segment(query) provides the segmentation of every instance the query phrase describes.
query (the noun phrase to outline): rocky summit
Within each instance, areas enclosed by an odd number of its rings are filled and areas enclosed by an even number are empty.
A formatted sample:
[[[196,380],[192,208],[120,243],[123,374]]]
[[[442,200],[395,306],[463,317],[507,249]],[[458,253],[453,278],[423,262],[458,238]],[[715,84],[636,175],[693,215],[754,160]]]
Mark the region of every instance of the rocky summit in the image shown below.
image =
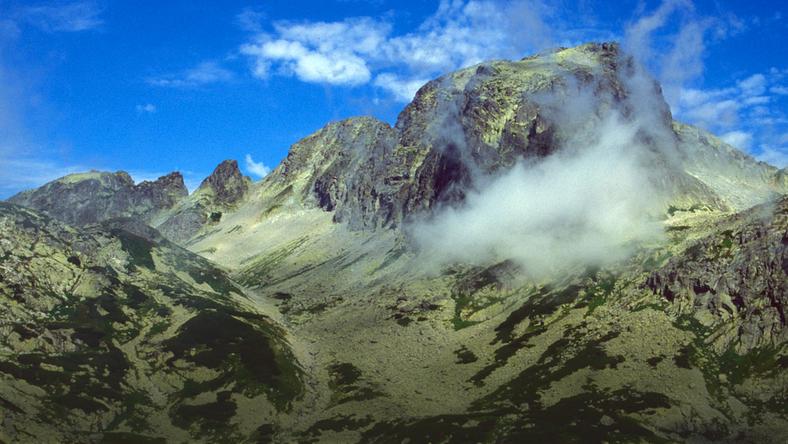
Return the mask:
[[[785,312],[788,290],[788,184],[785,171],[758,161],[702,130],[673,120],[658,84],[612,42],[547,51],[518,61],[491,61],[450,73],[423,86],[393,126],[366,116],[334,122],[293,145],[284,161],[259,183],[242,176],[236,161],[225,161],[189,196],[178,173],[136,185],[126,173],[88,173],[68,176],[0,203],[0,426],[0,442],[426,442],[783,442],[788,430],[788,331]]]

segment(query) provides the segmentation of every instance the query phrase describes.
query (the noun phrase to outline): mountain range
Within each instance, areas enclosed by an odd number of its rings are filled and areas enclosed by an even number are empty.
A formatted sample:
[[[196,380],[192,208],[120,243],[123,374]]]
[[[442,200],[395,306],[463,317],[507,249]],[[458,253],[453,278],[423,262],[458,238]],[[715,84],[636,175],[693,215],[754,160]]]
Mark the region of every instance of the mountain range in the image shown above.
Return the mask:
[[[614,43],[591,43],[545,52],[516,61],[491,61],[454,72],[425,84],[393,125],[365,116],[334,122],[293,145],[283,162],[260,182],[243,176],[236,161],[224,161],[190,195],[178,172],[136,185],[126,172],[91,172],[69,175],[0,203],[0,376],[0,442],[676,442],[782,442],[788,431],[788,335],[785,315],[788,293],[788,172],[758,161],[699,128],[674,121],[659,85]]]

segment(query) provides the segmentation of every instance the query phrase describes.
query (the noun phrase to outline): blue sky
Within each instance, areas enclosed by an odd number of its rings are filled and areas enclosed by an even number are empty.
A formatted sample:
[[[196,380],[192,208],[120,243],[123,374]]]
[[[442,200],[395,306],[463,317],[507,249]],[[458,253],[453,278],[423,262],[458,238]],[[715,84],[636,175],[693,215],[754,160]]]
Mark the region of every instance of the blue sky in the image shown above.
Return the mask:
[[[330,121],[357,115],[373,115],[391,123],[421,83],[441,74],[485,59],[519,58],[547,48],[573,45],[592,40],[618,40],[660,79],[676,118],[704,127],[763,160],[784,167],[788,161],[788,77],[786,4],[773,1],[599,1],[479,0],[405,1],[374,0],[308,1],[82,0],[45,2],[0,0],[0,199],[71,172],[91,169],[128,171],[139,181],[177,170],[183,172],[192,189],[224,158],[238,159],[244,172],[258,179],[285,156],[290,145]]]

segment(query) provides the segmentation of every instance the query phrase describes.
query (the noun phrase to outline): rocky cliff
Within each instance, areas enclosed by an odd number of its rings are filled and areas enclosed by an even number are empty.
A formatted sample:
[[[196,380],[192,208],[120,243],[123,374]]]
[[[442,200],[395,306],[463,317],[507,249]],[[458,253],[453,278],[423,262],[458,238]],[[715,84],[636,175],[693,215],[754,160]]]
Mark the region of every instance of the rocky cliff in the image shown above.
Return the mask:
[[[20,193],[10,198],[9,202],[40,210],[66,223],[77,225],[86,225],[118,217],[132,217],[150,221],[159,214],[173,207],[188,194],[181,174],[176,172],[159,178],[155,181],[144,181],[136,185],[131,177],[125,172],[108,173],[94,172],[70,175],[49,183],[37,189]]]
[[[778,170],[741,153],[707,133],[679,123],[675,123],[655,81],[641,78],[632,59],[622,54],[617,45],[607,43],[563,49],[515,61],[494,61],[458,71],[427,83],[401,113],[394,128],[371,118],[357,118],[334,123],[294,145],[285,161],[262,184],[270,195],[294,189],[299,198],[333,213],[335,221],[346,222],[355,229],[400,226],[407,217],[434,208],[437,203],[462,201],[463,193],[477,179],[511,167],[514,163],[555,153],[583,125],[599,125],[606,112],[616,108],[625,118],[638,119],[645,105],[653,134],[642,135],[653,152],[647,155],[651,168],[659,172],[655,184],[671,196],[665,206],[688,207],[699,205],[721,210],[744,209],[773,194],[787,191],[778,178]],[[577,99],[576,123],[554,110]]]
[[[193,194],[179,202],[173,209],[152,222],[162,233],[170,239],[177,242],[185,242],[205,227],[215,224],[220,221],[224,213],[235,208],[246,196],[251,185],[251,180],[241,174],[236,160],[225,160],[216,167],[212,174],[207,177]]]

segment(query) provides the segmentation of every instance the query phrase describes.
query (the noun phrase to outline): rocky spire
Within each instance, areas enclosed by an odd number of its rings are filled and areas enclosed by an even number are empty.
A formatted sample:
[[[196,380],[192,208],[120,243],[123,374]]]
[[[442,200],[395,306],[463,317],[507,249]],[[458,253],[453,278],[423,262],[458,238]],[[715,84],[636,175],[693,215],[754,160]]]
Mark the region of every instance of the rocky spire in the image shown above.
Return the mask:
[[[236,160],[225,160],[219,164],[211,174],[200,184],[199,191],[204,192],[211,189],[215,196],[215,203],[221,205],[230,205],[234,204],[243,198],[249,189],[250,183],[250,179],[242,175]]]

